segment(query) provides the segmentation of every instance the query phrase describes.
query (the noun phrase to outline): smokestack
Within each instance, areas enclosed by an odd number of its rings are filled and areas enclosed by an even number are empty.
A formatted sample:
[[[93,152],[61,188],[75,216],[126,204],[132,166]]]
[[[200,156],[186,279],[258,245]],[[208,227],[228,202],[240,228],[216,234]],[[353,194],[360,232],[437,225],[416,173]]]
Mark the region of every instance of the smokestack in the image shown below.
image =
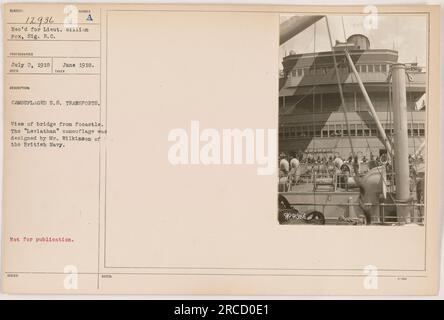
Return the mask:
[[[324,16],[295,16],[280,24],[280,46],[296,35],[306,29],[319,20]]]

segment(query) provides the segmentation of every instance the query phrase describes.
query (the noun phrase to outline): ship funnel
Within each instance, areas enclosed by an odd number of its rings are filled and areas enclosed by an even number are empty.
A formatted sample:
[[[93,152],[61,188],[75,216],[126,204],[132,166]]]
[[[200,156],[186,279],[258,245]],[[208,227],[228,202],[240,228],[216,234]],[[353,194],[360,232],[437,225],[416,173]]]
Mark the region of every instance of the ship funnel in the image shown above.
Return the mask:
[[[394,159],[396,188],[396,200],[400,205],[397,209],[398,220],[406,223],[410,223],[411,207],[407,206],[410,198],[409,179],[408,145],[407,114],[406,83],[406,69],[404,64],[396,63],[398,64],[393,64],[391,69],[392,73],[393,108],[395,141],[394,146],[395,155]]]
[[[353,44],[357,50],[369,50],[370,48],[370,42],[368,38],[364,35],[360,34],[354,34],[347,38],[347,43],[349,44]]]

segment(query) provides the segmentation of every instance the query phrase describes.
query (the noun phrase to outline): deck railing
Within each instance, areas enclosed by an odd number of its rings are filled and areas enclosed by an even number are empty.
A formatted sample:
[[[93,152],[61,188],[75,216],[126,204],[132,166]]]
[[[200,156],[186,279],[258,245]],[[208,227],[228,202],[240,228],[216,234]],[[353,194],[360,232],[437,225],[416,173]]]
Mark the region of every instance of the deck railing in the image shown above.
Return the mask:
[[[409,223],[424,224],[425,222],[425,215],[423,214],[424,204],[422,203],[361,203],[353,202],[349,199],[348,203],[334,203],[336,202],[320,203],[293,202],[289,205],[296,207],[300,206],[307,207],[312,207],[316,210],[320,210],[325,217],[325,211],[326,207],[346,207],[346,218],[350,218],[350,209],[354,207],[358,207],[362,209],[363,206],[368,207],[379,206],[380,211],[378,216],[373,216],[371,223],[384,225],[403,224]],[[396,207],[411,207],[411,214],[402,218],[396,215]],[[390,215],[386,214],[387,207],[392,209],[392,210]],[[336,220],[339,218],[330,218],[326,217],[326,220]],[[356,217],[355,220],[360,220],[364,217]],[[393,209],[395,209],[395,214],[393,214]]]

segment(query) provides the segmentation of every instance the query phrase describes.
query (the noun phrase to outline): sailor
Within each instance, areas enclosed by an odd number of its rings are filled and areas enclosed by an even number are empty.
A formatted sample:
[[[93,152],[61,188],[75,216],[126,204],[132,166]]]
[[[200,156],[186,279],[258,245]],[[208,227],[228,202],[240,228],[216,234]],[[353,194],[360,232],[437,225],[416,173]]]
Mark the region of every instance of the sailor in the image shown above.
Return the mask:
[[[294,168],[298,168],[299,166],[299,160],[296,158],[292,158],[294,159],[291,159],[290,163],[290,167],[291,169]]]
[[[419,204],[423,204],[424,202],[425,180],[425,164],[420,162],[419,162],[415,164],[413,171],[414,178],[413,180],[416,184],[415,188],[416,190],[416,199]],[[419,207],[419,213],[421,217],[423,216],[424,212],[424,207],[420,206],[422,207]]]
[[[343,188],[345,188],[348,177],[347,175],[341,175],[342,171],[342,167],[344,163],[344,162],[338,155],[333,161],[335,172],[337,179],[336,184],[337,182],[338,187]]]
[[[370,159],[369,164],[368,166],[369,170],[373,169],[373,168],[378,166],[378,164],[377,160],[375,160],[374,156],[371,152],[370,155]]]
[[[380,155],[380,161],[382,164],[386,164],[388,161],[387,155],[388,154],[384,153]]]
[[[299,160],[297,158],[293,158],[290,162],[290,169],[289,176],[290,182],[291,184],[295,184],[298,182],[300,174],[299,166],[300,164]]]
[[[344,162],[343,161],[340,157],[336,157],[333,162],[335,167],[340,171],[341,168]]]
[[[289,169],[290,167],[288,162],[285,158],[280,160],[280,166],[279,164],[280,170],[280,176],[281,174],[285,175],[288,175]]]
[[[313,155],[312,154],[308,154],[307,157],[307,163],[313,163]]]

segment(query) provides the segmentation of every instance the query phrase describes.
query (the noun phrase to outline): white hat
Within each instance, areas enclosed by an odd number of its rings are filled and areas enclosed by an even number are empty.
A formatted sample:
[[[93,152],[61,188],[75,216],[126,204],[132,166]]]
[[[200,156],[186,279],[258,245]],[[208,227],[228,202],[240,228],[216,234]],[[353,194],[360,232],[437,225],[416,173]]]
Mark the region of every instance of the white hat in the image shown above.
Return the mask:
[[[292,160],[291,158],[290,165],[292,168],[296,168],[299,167],[299,160],[295,158],[293,158]]]
[[[279,166],[281,170],[289,171],[289,164],[287,160],[286,159],[282,159],[280,162],[280,166]]]

